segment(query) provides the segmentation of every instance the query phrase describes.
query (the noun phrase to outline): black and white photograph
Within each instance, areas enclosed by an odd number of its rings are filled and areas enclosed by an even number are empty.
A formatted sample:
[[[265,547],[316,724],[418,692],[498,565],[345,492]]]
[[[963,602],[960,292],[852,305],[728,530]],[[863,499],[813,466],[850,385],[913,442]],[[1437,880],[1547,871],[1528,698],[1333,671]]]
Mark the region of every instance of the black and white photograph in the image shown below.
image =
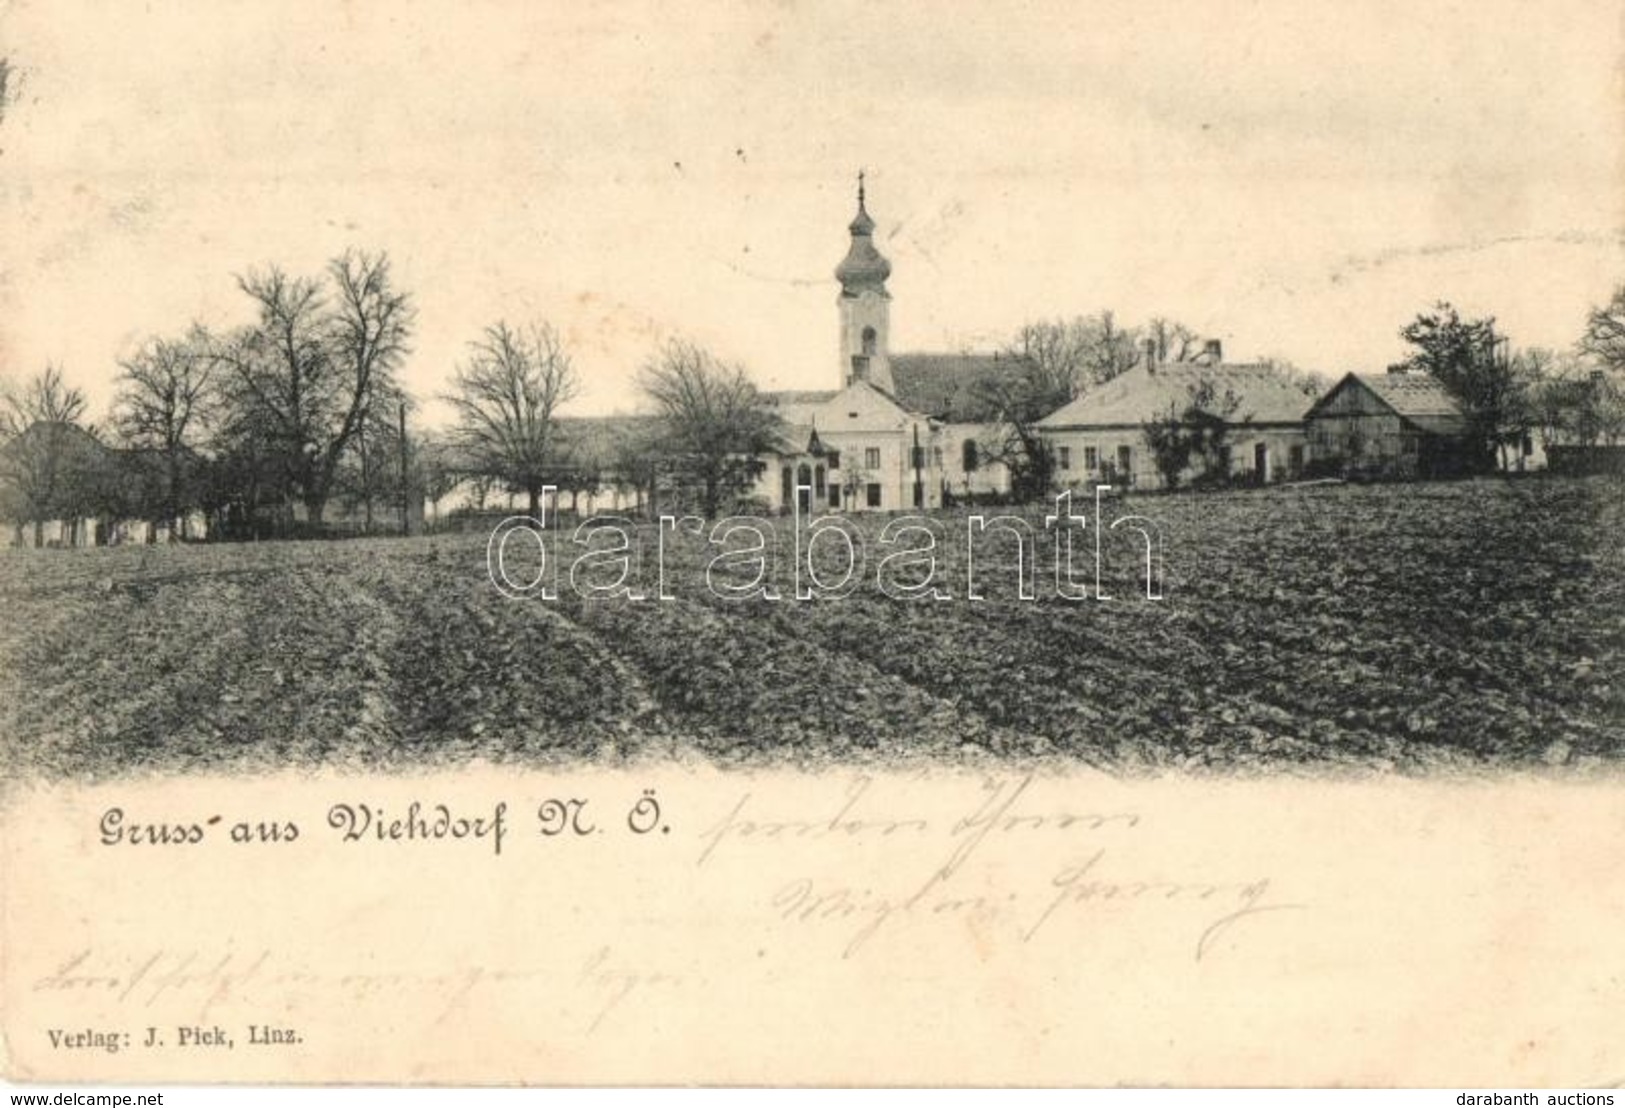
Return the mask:
[[[1625,1075],[1617,1052],[1625,795],[1625,13],[1614,4],[912,3],[96,3],[0,4],[0,765],[4,765],[4,1050],[10,1079],[420,1084],[1597,1085]],[[518,929],[554,912],[559,939],[537,953]],[[798,1015],[839,1028],[789,1051]],[[1424,1026],[1443,1040],[1429,1057],[1403,1048]]]

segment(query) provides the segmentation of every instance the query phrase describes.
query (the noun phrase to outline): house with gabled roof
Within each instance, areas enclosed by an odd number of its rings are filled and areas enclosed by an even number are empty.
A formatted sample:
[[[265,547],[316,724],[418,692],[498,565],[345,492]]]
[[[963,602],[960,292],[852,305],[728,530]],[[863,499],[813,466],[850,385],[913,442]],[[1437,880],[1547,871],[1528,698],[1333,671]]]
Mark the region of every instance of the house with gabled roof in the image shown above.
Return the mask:
[[[1038,428],[1054,452],[1056,482],[1067,488],[1106,483],[1115,487],[1160,488],[1164,483],[1146,443],[1147,424],[1185,410],[1205,382],[1218,397],[1234,396],[1235,409],[1227,418],[1232,478],[1261,484],[1297,477],[1305,471],[1311,454],[1304,420],[1313,398],[1270,365],[1224,363],[1221,343],[1209,339],[1199,362],[1158,363],[1154,346],[1148,347],[1139,364],[1089,391],[1038,422]]]
[[[1446,476],[1470,471],[1476,467],[1468,434],[1468,422],[1456,400],[1437,379],[1422,371],[1395,366],[1384,374],[1349,373],[1316,402],[1307,414],[1310,444],[1319,470],[1359,476],[1419,477]]]

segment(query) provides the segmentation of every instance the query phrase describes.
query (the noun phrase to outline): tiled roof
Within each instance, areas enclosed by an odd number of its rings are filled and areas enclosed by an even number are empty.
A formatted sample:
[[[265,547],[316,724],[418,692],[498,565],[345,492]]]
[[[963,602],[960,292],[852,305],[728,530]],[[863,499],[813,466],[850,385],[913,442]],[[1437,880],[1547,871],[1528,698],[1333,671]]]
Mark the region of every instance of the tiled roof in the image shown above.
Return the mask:
[[[764,391],[760,394],[765,402],[774,407],[783,407],[797,405],[821,404],[837,396],[837,390],[774,390]]]
[[[813,426],[809,423],[784,423],[777,428],[774,435],[776,452],[785,456],[796,456],[806,452],[812,438]]]
[[[654,415],[627,415],[579,416],[563,416],[557,418],[557,429],[563,446],[579,450],[581,454],[601,464],[610,464],[620,446],[653,433],[658,425]]]
[[[1381,374],[1348,374],[1312,407],[1310,416],[1318,414],[1333,397],[1352,387],[1362,388],[1404,419],[1429,432],[1448,435],[1462,433],[1466,421],[1459,405],[1439,381],[1427,374],[1418,372],[1391,373]]]
[[[1021,363],[1012,357],[992,354],[906,353],[891,355],[890,364],[898,402],[907,410],[955,422],[982,422],[994,417],[977,387],[981,382],[1011,373]]]
[[[1232,422],[1293,423],[1302,421],[1311,405],[1311,398],[1276,371],[1265,365],[1166,363],[1151,370],[1142,364],[1095,388],[1039,422],[1041,428],[1136,425],[1164,416],[1171,407],[1179,411],[1189,402],[1191,389],[1210,379],[1221,396],[1227,391],[1234,392],[1241,400]]]
[[[1458,404],[1441,383],[1426,373],[1386,373],[1382,374],[1354,374],[1355,378],[1401,415],[1412,417],[1460,417],[1462,413]]]

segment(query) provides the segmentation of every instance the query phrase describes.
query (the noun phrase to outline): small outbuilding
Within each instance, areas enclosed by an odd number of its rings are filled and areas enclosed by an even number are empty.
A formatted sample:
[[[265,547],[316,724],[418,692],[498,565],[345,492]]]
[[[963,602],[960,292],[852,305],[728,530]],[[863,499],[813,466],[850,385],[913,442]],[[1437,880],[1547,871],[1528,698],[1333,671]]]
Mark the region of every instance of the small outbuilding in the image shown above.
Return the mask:
[[[1473,471],[1475,459],[1468,432],[1468,422],[1457,402],[1438,380],[1425,372],[1395,368],[1384,374],[1348,374],[1310,408],[1306,416],[1311,452],[1319,472],[1356,476],[1409,478],[1447,476]]]

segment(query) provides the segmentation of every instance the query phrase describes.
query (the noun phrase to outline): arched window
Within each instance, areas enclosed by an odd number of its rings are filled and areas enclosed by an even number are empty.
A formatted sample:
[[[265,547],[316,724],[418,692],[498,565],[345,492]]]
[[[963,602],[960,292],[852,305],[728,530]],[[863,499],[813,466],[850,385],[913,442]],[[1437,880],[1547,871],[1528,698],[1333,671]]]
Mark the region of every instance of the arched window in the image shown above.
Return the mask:
[[[862,333],[861,340],[863,355],[872,357],[876,354],[877,336],[874,327],[865,327]]]

